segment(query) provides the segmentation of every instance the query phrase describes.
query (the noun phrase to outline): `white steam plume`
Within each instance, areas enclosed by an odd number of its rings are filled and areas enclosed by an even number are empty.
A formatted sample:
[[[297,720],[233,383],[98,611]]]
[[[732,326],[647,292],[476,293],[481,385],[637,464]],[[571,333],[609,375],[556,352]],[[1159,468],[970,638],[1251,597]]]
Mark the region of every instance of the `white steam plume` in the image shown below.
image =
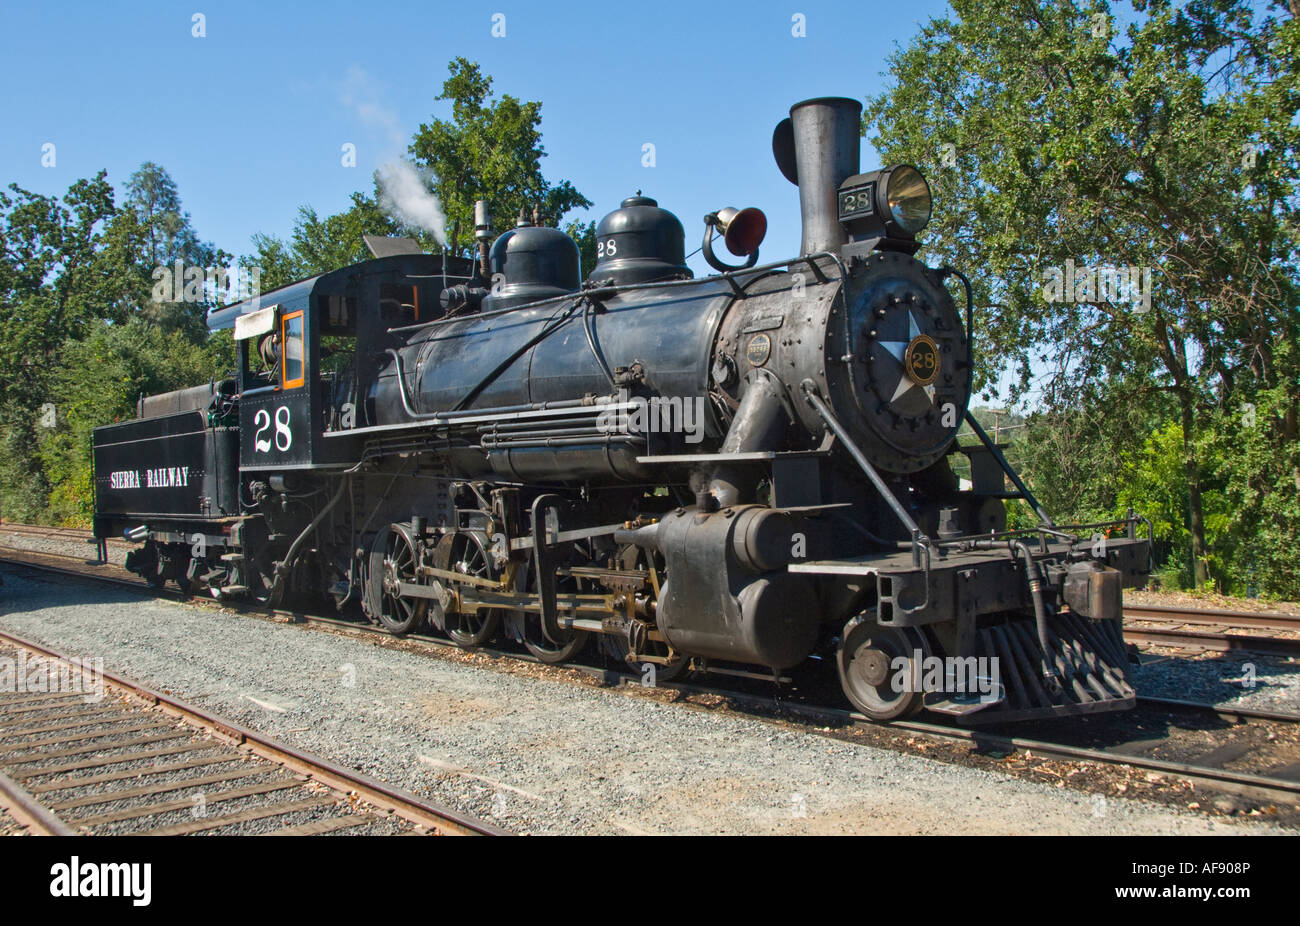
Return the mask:
[[[436,196],[430,192],[432,174],[420,170],[398,155],[379,169],[380,205],[388,215],[408,225],[432,234],[439,244],[445,248],[447,244],[446,219]],[[354,65],[345,70],[340,100],[366,125],[387,137],[389,150],[401,151],[404,145],[401,123],[395,112],[384,103],[382,85],[365,71]]]
[[[446,219],[436,196],[427,188],[424,175],[407,161],[399,159],[385,164],[379,169],[380,205],[387,213],[408,225],[419,228],[433,235],[439,244],[445,248],[447,244]]]
[[[383,89],[381,84],[362,68],[352,65],[345,71],[341,91],[341,102],[352,111],[367,126],[383,133],[390,147],[400,151],[405,146],[404,135],[399,118],[391,108],[383,103]]]

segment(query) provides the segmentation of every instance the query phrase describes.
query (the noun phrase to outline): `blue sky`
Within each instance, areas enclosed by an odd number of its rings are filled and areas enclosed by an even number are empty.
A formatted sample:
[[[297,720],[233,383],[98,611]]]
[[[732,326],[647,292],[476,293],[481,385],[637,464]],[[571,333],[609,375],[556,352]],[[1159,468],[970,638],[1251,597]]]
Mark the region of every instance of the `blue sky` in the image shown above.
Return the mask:
[[[128,2],[114,4],[49,2],[0,10],[6,53],[0,57],[0,84],[8,89],[0,103],[0,181],[53,195],[104,167],[117,188],[142,161],[155,160],[172,173],[199,235],[236,254],[248,253],[253,232],[288,234],[299,205],[310,204],[323,214],[341,210],[353,190],[370,190],[372,170],[397,154],[421,121],[449,114],[450,105],[435,100],[454,55],[476,60],[495,79],[495,91],[541,102],[547,178],[568,179],[596,205],[583,218],[597,219],[639,188],[681,217],[691,251],[698,246],[704,213],[726,205],[762,207],[770,219],[763,260],[798,252],[798,196],[771,160],[770,133],[794,101],[821,95],[864,97],[882,90],[887,54],[914,35],[920,22],[946,11],[946,3],[918,0],[905,3],[758,2],[714,4],[628,0],[568,4],[498,0],[455,3],[322,2],[295,4],[193,0],[187,3]],[[344,143],[357,145],[357,167],[340,165]],[[41,167],[42,144],[56,145],[56,167]],[[642,144],[655,144],[656,167],[642,167]],[[191,35],[195,12],[205,16],[206,38]],[[792,36],[792,16],[805,16],[806,38]],[[505,14],[505,37],[491,35],[495,13]],[[875,153],[864,141],[863,168],[876,166]],[[367,118],[359,103],[392,118]]]

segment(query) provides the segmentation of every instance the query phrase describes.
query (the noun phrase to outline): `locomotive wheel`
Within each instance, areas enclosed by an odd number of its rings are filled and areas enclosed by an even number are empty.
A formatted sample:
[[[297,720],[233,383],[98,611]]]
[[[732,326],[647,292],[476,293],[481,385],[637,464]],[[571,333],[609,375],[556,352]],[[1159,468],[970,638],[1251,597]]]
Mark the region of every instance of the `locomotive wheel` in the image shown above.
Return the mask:
[[[416,544],[410,528],[404,524],[393,524],[386,530],[380,531],[376,536],[369,553],[366,583],[366,592],[377,606],[374,616],[387,631],[396,636],[402,636],[419,628],[424,620],[427,603],[424,599],[400,597],[398,593],[397,582],[414,583],[418,581],[414,571],[416,564]]]
[[[149,541],[153,546],[151,567],[144,577],[148,586],[154,590],[161,590],[166,587],[169,563],[163,550]],[[183,572],[174,578],[175,583],[182,595],[189,596],[193,589],[193,584]]]
[[[499,578],[498,570],[481,534],[473,532],[460,531],[444,536],[439,542],[433,557],[438,568],[480,578],[495,580]],[[492,639],[498,631],[502,610],[493,608],[464,613],[450,612],[445,614],[445,631],[454,643],[463,648],[478,647]]]
[[[128,566],[133,566],[135,571],[144,579],[149,588],[160,591],[165,585],[166,579],[162,573],[163,569],[163,562],[157,545],[152,539],[147,541],[138,551],[133,551],[129,558]]]
[[[635,672],[640,673],[644,671],[644,665],[655,665],[655,677],[657,681],[669,682],[679,679],[688,672],[691,658],[678,654],[670,663],[645,663],[633,657],[626,639],[621,634],[601,634],[601,641],[604,651],[614,660],[624,663]],[[668,644],[658,641],[648,641],[642,649],[645,655],[668,657],[669,652]]]
[[[560,642],[552,641],[543,633],[540,614],[526,613],[522,620],[522,640],[528,651],[541,662],[547,664],[558,664],[568,661],[586,644],[588,636],[587,631],[577,630],[563,630]]]
[[[916,651],[927,654],[928,648],[922,635],[914,628],[880,626],[873,610],[848,621],[842,635],[837,656],[839,675],[844,692],[855,707],[874,722],[891,722],[914,714],[923,707],[924,691],[894,691],[894,683],[897,677],[896,659],[906,659],[909,680]]]
[[[512,636],[524,644],[529,653],[544,664],[558,664],[568,661],[585,646],[589,633],[579,630],[564,630],[558,643],[547,637],[542,627],[541,614],[533,612],[512,611],[508,619]],[[557,581],[557,593],[578,592],[577,579],[562,578]],[[519,583],[534,593],[536,588],[533,578],[533,571],[529,568],[526,581]]]

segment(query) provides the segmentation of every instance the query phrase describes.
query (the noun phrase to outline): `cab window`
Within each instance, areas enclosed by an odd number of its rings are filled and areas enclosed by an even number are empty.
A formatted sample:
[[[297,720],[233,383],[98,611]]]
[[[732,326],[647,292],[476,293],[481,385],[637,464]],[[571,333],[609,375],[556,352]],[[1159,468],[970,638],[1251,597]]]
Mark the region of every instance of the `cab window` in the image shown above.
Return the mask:
[[[282,365],[282,386],[286,389],[302,386],[305,381],[304,314],[301,310],[283,317],[281,324]]]
[[[399,326],[415,323],[421,321],[421,312],[419,302],[419,290],[417,286],[409,284],[385,284],[380,285],[379,293],[381,312],[381,317],[385,323],[391,326]]]

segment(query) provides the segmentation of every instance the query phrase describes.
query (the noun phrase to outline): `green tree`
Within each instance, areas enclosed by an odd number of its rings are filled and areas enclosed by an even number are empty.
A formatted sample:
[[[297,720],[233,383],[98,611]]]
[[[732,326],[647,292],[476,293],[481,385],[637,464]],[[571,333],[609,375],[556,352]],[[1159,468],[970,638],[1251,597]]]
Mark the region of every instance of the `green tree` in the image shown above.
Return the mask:
[[[37,430],[37,458],[51,489],[43,517],[61,524],[88,525],[94,509],[93,468],[90,452],[92,428],[135,417],[136,399],[226,377],[230,371],[235,348],[229,331],[219,332],[201,344],[139,316],[120,324],[96,323],[84,338],[67,343],[62,353],[63,362],[50,379],[50,396],[59,413],[53,427]]]
[[[214,248],[200,242],[192,226],[189,214],[182,210],[179,192],[174,181],[165,169],[153,162],[145,162],[127,181],[124,205],[136,212],[139,222],[146,230],[143,260],[156,266],[168,264],[177,258],[199,262],[212,255]]]
[[[512,227],[520,209],[538,209],[546,221],[557,222],[570,210],[592,205],[566,180],[552,185],[542,175],[540,159],[546,155],[540,140],[541,104],[504,95],[498,100],[490,99],[492,79],[463,57],[449,63],[450,74],[438,99],[452,101],[452,118],[421,124],[408,147],[416,166],[433,179],[430,186],[447,218],[448,254],[471,256],[474,250],[473,210],[476,199],[489,201],[498,231]],[[244,260],[259,266],[264,290],[370,258],[362,236],[403,234],[417,238],[430,252],[438,246],[427,231],[409,227],[385,211],[379,175],[375,175],[371,194],[353,193],[349,209],[323,218],[310,206],[301,207],[289,240],[266,234],[253,235],[255,253]],[[595,225],[574,221],[564,228],[579,246],[585,273],[595,264]]]
[[[0,197],[0,358],[0,502],[6,517],[34,518],[43,509],[50,485],[36,457],[38,433],[57,421],[58,407],[51,392],[51,378],[61,365],[61,350],[66,340],[83,336],[98,317],[124,319],[130,311],[137,278],[130,259],[136,244],[134,223],[110,224],[115,214],[113,191],[102,171],[95,178],[75,181],[61,198],[37,194],[12,185]]]
[[[1202,450],[1206,433],[1219,411],[1258,391],[1295,380],[1298,335],[1297,208],[1300,89],[1300,25],[1277,0],[1258,10],[1243,0],[1137,0],[1122,31],[1107,4],[1049,0],[1014,0],[1001,4],[954,0],[952,17],[929,21],[910,45],[891,56],[893,86],[869,103],[863,119],[887,160],[916,162],[932,177],[936,201],[928,248],[956,266],[975,268],[983,355],[976,383],[985,388],[1004,363],[1014,365],[1023,391],[1035,370],[1045,371],[1044,398],[1050,409],[1079,409],[1084,401],[1123,399],[1155,408],[1162,396],[1172,399],[1181,446],[1188,540],[1196,583],[1209,577]],[[1081,266],[1136,267],[1153,271],[1150,305],[1081,291],[1052,301],[1048,274],[1069,260]],[[1276,433],[1277,466],[1300,477],[1300,457],[1284,423],[1295,420],[1294,392]],[[1125,388],[1112,392],[1107,385],[1122,378]]]
[[[402,231],[398,223],[379,207],[377,189],[375,195],[369,196],[358,192],[352,194],[350,207],[346,211],[322,218],[311,206],[301,206],[288,242],[273,236],[256,233],[252,239],[257,254],[244,260],[261,268],[260,282],[263,289],[273,289],[304,278],[331,271],[367,259],[371,256],[363,240],[364,235],[393,235]]]
[[[178,388],[229,364],[230,340],[208,339],[201,306],[150,307],[154,268],[175,258],[198,266],[227,256],[198,239],[181,209],[175,186],[162,168],[147,163],[132,179],[127,199],[120,208],[105,173],[75,182],[61,198],[36,194],[13,185],[0,196],[0,427],[0,493],[6,518],[84,520],[92,504],[89,429],[130,411],[139,392]],[[135,374],[122,375],[120,359],[134,353]],[[117,353],[95,353],[107,341]]]
[[[231,256],[200,239],[193,227],[189,213],[183,210],[178,188],[168,172],[155,162],[145,162],[127,181],[122,213],[132,212],[141,235],[140,252],[134,264],[137,272],[148,272],[151,282],[157,269],[170,273],[178,260],[183,267],[208,269],[229,264]],[[149,298],[141,301],[140,309],[151,321],[168,329],[181,330],[191,341],[200,342],[206,337],[206,310],[221,299],[219,295],[205,293],[206,298],[198,303],[181,299],[180,287],[173,284],[175,299],[159,301]]]
[[[105,230],[115,211],[112,189],[102,172],[92,179],[75,181],[61,198],[32,193],[10,184],[9,193],[0,193],[0,240],[4,255],[0,270],[0,415],[7,421],[34,408],[57,361],[58,349],[67,338],[80,336],[97,316],[125,317],[131,288],[129,279],[104,278],[104,271],[123,267],[122,254],[106,255],[106,242],[130,244],[131,229],[118,229],[112,237]],[[89,298],[106,290],[104,303]]]
[[[545,155],[540,132],[541,102],[522,102],[509,94],[491,99],[492,78],[482,73],[479,65],[459,56],[448,65],[450,74],[438,99],[452,102],[452,119],[436,119],[420,125],[408,149],[416,164],[430,171],[436,179],[432,187],[447,217],[448,253],[463,255],[473,251],[473,203],[479,199],[487,199],[499,231],[511,227],[520,211],[538,208],[547,221],[557,224],[569,210],[593,205],[567,181],[550,184],[542,175],[541,160]]]
[[[92,179],[78,179],[61,198],[33,193],[15,185],[0,194],[0,241],[5,255],[0,264],[0,390],[0,499],[7,516],[29,516],[42,508],[50,485],[35,459],[36,433],[58,415],[48,387],[53,372],[60,367],[60,349],[68,337],[81,337],[99,314],[125,318],[131,282],[113,274],[130,263],[121,257],[121,244],[130,245],[131,229],[105,230],[114,212],[112,188],[102,172]],[[116,255],[104,255],[107,238],[114,242]]]
[[[596,244],[596,222],[587,222],[571,221],[565,225],[564,230],[575,242],[579,247],[581,275],[584,279],[594,268],[597,259]]]

